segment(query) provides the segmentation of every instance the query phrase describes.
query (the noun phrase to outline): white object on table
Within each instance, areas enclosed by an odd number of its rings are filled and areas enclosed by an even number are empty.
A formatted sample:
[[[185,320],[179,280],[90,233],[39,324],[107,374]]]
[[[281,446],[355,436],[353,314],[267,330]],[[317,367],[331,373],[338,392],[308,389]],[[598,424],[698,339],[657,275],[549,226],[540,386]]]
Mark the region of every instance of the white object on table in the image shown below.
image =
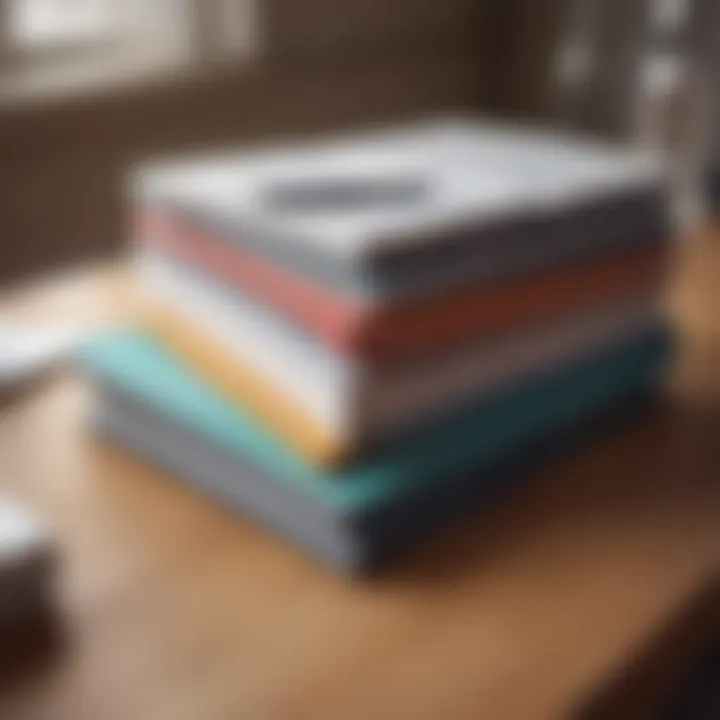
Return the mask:
[[[14,322],[0,317],[0,390],[7,389],[31,379],[49,369],[64,358],[76,341],[74,334],[62,329],[35,327]]]
[[[38,518],[13,501],[0,497],[0,629],[11,627],[24,618],[34,616],[48,609],[51,592],[51,581],[54,562],[54,549],[50,531]]]

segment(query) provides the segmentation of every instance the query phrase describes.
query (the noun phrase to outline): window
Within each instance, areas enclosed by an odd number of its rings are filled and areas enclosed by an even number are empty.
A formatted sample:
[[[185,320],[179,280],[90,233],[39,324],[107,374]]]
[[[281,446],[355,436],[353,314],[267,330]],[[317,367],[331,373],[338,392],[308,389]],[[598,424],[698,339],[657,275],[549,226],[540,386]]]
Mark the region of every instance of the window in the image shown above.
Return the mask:
[[[150,74],[200,66],[209,63],[245,59],[254,48],[256,33],[253,10],[256,0],[0,0],[0,101],[18,96],[82,90],[90,86],[103,86],[116,80],[123,82],[145,77]]]
[[[10,43],[19,49],[30,50],[51,46],[68,45],[102,40],[111,36],[116,18],[114,12],[120,8],[111,0],[10,0],[7,18],[7,35]]]
[[[690,0],[654,0],[651,6],[651,20],[652,24],[657,31],[670,33],[678,31],[689,21],[691,13],[691,4]]]

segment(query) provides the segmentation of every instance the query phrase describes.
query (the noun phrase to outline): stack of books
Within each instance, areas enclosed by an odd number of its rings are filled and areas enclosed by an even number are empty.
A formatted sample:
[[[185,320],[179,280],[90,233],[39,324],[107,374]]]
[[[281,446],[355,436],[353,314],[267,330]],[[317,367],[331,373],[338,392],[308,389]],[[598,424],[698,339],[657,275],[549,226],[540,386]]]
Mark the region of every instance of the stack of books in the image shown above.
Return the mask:
[[[467,120],[446,119],[329,140],[171,163],[141,170],[134,178],[135,259],[144,289],[151,299],[144,327],[101,338],[83,350],[82,362],[97,386],[96,425],[105,436],[257,518],[317,556],[351,571],[372,567],[456,512],[490,497],[519,476],[511,470],[611,410],[650,393],[661,378],[671,343],[662,311],[662,278],[669,234],[663,176],[654,160],[578,139]]]

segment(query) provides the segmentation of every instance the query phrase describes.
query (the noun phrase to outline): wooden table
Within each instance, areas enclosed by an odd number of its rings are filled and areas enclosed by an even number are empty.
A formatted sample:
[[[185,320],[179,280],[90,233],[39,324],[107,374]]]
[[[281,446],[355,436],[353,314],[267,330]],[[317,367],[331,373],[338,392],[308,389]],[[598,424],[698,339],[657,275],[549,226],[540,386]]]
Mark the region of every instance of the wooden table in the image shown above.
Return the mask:
[[[0,718],[47,718],[52,720],[333,718],[467,718],[541,720],[578,716],[615,687],[614,680],[661,637],[661,631],[718,578],[720,555],[720,421],[709,396],[720,388],[717,322],[720,252],[714,238],[701,238],[685,245],[678,259],[673,305],[685,328],[684,352],[675,383],[681,399],[595,439],[532,473],[521,491],[436,537],[382,578],[355,583],[327,572],[259,528],[117,450],[95,444],[84,425],[90,395],[80,379],[64,376],[6,407],[0,420],[0,485],[40,510],[54,525],[63,552],[59,588],[64,643],[46,663],[2,689]],[[21,317],[62,317],[83,327],[125,314],[130,286],[119,270],[98,270],[12,298],[10,305]],[[651,683],[658,698],[667,685]]]

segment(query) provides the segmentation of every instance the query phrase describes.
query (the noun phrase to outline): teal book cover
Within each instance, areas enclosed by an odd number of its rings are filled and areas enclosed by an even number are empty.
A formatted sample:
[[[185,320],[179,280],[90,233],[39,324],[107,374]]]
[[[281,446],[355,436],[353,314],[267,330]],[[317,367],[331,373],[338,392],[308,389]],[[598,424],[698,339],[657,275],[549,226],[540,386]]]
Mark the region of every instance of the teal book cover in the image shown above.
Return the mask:
[[[471,407],[446,422],[413,437],[360,464],[344,470],[329,472],[309,465],[260,424],[212,389],[148,334],[140,331],[126,331],[98,339],[80,352],[81,368],[97,381],[123,391],[217,445],[232,452],[323,505],[348,514],[384,504],[425,483],[442,482],[455,475],[502,459],[547,432],[555,432],[636,392],[656,383],[667,363],[671,342],[666,329],[657,328],[632,343],[577,362]]]

